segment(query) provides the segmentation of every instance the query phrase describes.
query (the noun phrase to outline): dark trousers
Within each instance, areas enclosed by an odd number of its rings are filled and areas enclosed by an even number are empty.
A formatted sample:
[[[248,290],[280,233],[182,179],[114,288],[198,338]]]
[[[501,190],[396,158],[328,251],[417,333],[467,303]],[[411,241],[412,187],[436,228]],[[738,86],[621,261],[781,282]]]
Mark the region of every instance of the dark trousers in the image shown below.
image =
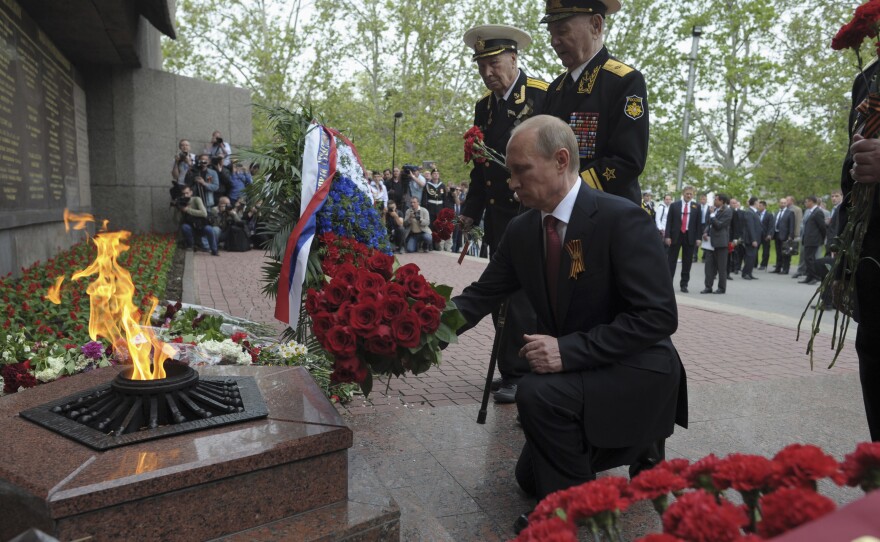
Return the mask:
[[[760,267],[767,268],[769,261],[771,244],[770,240],[765,239],[761,241],[760,247],[762,251],[760,262]]]
[[[742,244],[737,244],[734,248],[733,252],[730,252],[728,258],[728,274],[740,271],[742,267],[744,256],[744,250]]]
[[[497,364],[498,370],[504,379],[517,379],[530,372],[530,367],[526,358],[519,356],[519,350],[524,346],[525,342],[523,335],[536,333],[537,327],[537,317],[524,290],[519,290],[508,298],[503,335],[503,339],[499,345]],[[492,315],[497,335],[500,331],[498,325],[498,311],[493,311]]]
[[[715,248],[706,254],[705,259],[705,280],[704,284],[707,289],[712,289],[713,287],[716,274],[718,275],[718,290],[726,291],[727,272],[728,250],[726,246]]]
[[[758,247],[754,247],[749,244],[743,245],[744,256],[742,272],[742,276],[751,276],[757,260]]]
[[[779,272],[787,274],[789,271],[791,256],[783,253],[783,245],[786,240],[777,238],[775,239],[776,261],[775,270]]]
[[[690,272],[692,266],[695,248],[693,244],[673,244],[669,246],[667,252],[670,276],[674,278],[679,252],[681,252],[682,267],[680,281],[680,287],[687,287],[689,282]]]
[[[516,466],[515,474],[518,484],[528,495],[533,495],[539,500],[551,493],[594,479],[597,472],[623,465],[633,464],[648,450],[655,450],[653,442],[644,446],[612,449],[596,448],[586,440],[583,422],[584,398],[583,381],[578,373],[534,374],[530,373],[521,379],[517,390],[516,401],[526,441]],[[661,460],[663,451],[659,450]]]
[[[813,279],[818,280],[819,277],[814,273],[815,261],[816,263],[819,247],[817,246],[803,246],[801,254],[801,265],[805,268],[803,273],[807,281]]]

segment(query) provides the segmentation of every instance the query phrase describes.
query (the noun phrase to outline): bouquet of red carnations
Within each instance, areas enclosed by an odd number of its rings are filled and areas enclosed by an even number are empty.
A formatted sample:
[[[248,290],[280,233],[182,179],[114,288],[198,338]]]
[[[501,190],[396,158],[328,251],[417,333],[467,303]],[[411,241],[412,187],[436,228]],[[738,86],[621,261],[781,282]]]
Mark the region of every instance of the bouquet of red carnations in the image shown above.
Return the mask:
[[[635,502],[649,499],[662,519],[663,534],[649,534],[637,542],[703,542],[758,541],[772,538],[832,512],[836,503],[817,493],[817,481],[827,478],[840,485],[859,486],[866,492],[880,488],[880,443],[862,443],[840,463],[814,445],[791,444],[769,459],[758,455],[732,454],[720,460],[713,453],[692,464],[687,459],[671,459],[639,474],[629,482],[623,477],[605,477],[551,494],[541,501],[529,517],[529,527],[519,534],[518,541],[576,541],[578,527],[583,524],[591,530],[596,540],[619,540],[623,538],[617,523],[620,514]],[[744,504],[736,505],[724,497],[727,489],[737,490]],[[676,500],[670,504],[671,495]]]
[[[477,163],[484,163],[488,160],[494,162],[503,168],[507,169],[504,156],[484,143],[484,135],[478,126],[473,126],[462,136],[465,140],[464,149],[464,160],[466,164],[473,159]]]
[[[428,283],[417,265],[411,263],[395,268],[396,263],[393,257],[368,247],[350,238],[338,237],[329,232],[321,237],[321,268],[327,279],[321,289],[309,288],[306,298],[306,311],[312,321],[312,331],[322,348],[334,357],[334,382],[358,382],[366,396],[372,388],[373,375],[400,376],[406,373],[420,374],[441,361],[440,343],[457,343],[456,330],[465,323],[464,317],[449,300],[452,287]]]

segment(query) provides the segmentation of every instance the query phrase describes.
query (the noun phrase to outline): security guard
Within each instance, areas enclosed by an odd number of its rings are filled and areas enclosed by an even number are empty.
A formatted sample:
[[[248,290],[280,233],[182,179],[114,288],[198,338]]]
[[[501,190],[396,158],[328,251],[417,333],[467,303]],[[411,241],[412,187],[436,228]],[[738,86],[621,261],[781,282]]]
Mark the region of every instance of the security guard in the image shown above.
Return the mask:
[[[471,28],[464,35],[464,43],[474,51],[472,58],[477,64],[481,78],[489,91],[476,103],[474,123],[483,132],[485,144],[504,156],[512,128],[529,118],[541,112],[548,86],[546,82],[529,77],[517,66],[518,51],[527,47],[531,42],[530,34],[512,26],[491,24]],[[483,163],[475,162],[471,172],[469,189],[460,220],[465,232],[482,218],[485,210],[484,227],[484,241],[494,252],[509,222],[520,212],[520,205],[509,188],[510,175],[506,168],[488,160]],[[509,299],[504,336],[508,339],[501,343],[498,358],[498,365],[502,378],[494,383],[496,402],[514,403],[517,379],[530,370],[526,361],[517,354],[523,343],[522,334],[535,331],[534,313],[521,291]]]
[[[638,179],[644,168],[648,149],[648,109],[644,77],[638,70],[611,57],[604,45],[605,16],[617,12],[621,7],[618,0],[546,0],[546,16],[540,21],[547,24],[553,49],[567,70],[550,84],[543,113],[555,116],[570,124],[578,140],[581,178],[590,186],[629,199],[639,206],[642,202]]]

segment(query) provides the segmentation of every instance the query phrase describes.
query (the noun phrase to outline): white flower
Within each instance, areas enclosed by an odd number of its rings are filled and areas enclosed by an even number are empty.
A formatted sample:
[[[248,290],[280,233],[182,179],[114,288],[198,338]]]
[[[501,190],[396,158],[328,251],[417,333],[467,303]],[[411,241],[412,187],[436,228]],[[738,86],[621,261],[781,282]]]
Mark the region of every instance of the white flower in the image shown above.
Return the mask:
[[[9,361],[11,358],[12,357],[9,351],[4,350],[2,354],[2,359],[5,361]]]
[[[230,339],[226,339],[220,342],[211,340],[199,343],[200,348],[208,354],[214,356],[218,356],[224,361],[234,363],[241,365],[247,365],[251,363],[251,356],[243,350],[241,346]]]
[[[293,340],[283,344],[279,344],[277,348],[280,355],[286,358],[293,358],[302,356],[308,353],[307,347]]]
[[[23,351],[27,353],[31,352],[31,349],[29,345],[25,345],[24,347],[23,345]]]

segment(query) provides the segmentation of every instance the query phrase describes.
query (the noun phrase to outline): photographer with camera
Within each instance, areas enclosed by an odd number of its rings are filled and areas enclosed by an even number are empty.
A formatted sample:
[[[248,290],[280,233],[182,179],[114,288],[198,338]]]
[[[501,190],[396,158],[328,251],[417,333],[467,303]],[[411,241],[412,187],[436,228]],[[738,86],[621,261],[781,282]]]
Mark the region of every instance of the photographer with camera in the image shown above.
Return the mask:
[[[403,253],[405,234],[403,226],[405,220],[400,216],[396,201],[388,200],[385,218],[385,222],[388,236],[395,250],[399,253]]]
[[[218,130],[212,133],[210,146],[205,149],[204,153],[208,154],[210,158],[219,157],[223,157],[223,165],[228,168],[231,166],[231,157],[232,152],[230,144],[223,140],[221,132]]]
[[[218,215],[218,224],[220,229],[219,238],[219,243],[222,244],[225,250],[233,252],[241,252],[250,250],[250,234],[247,225],[244,220],[245,202],[242,198],[234,206],[227,197],[221,197],[218,201],[217,213]]]
[[[179,190],[185,183],[186,174],[195,162],[195,155],[190,152],[190,142],[185,139],[180,139],[178,146],[179,152],[175,155],[171,172],[172,182],[178,189],[178,193],[171,197],[179,197]]]
[[[408,253],[416,252],[419,248],[421,242],[425,247],[422,252],[428,252],[433,246],[432,233],[430,227],[430,219],[427,209],[420,207],[419,199],[413,196],[410,201],[411,207],[407,210],[404,221],[405,225],[405,229],[406,249]]]
[[[193,194],[199,197],[208,208],[214,207],[215,203],[214,194],[220,187],[219,177],[216,170],[210,167],[210,156],[204,153],[199,156],[195,167],[189,169],[185,178],[185,184],[192,189]]]
[[[214,196],[215,201],[219,202],[221,197],[229,197],[230,194],[233,188],[233,184],[231,180],[231,171],[227,168],[223,166],[223,159],[218,156],[211,159],[211,167],[217,174],[219,182],[219,187]]]
[[[426,179],[419,173],[420,167],[415,165],[404,165],[401,172],[401,178],[410,196],[418,199],[421,206],[424,201],[424,188],[427,183]]]
[[[185,185],[182,189],[182,196],[176,199],[172,204],[179,214],[179,220],[181,224],[181,231],[184,238],[186,249],[195,248],[194,240],[196,235],[200,236],[202,247],[206,250],[210,250],[212,255],[217,256],[218,252],[217,245],[218,241],[216,231],[208,225],[208,212],[201,198],[193,195],[192,189]]]

